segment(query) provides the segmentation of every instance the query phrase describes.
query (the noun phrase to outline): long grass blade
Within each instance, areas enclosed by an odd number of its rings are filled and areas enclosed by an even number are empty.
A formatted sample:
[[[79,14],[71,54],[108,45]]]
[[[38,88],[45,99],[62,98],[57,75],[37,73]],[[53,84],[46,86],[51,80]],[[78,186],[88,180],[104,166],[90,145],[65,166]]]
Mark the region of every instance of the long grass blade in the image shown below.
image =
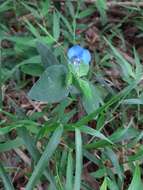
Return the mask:
[[[2,164],[0,162],[0,177],[2,178],[5,188],[5,190],[15,190],[9,177],[6,173],[6,172]]]
[[[81,134],[80,130],[76,128],[75,131],[75,135],[76,151],[76,166],[75,175],[74,190],[80,190],[81,182],[82,166],[82,141]]]
[[[49,141],[48,145],[46,146],[45,150],[42,155],[33,172],[28,182],[28,184],[27,184],[25,189],[28,190],[32,190],[36,184],[36,183],[41,176],[45,169],[45,166],[46,168],[48,162],[55,151],[57,147],[60,142],[63,130],[63,127],[58,127],[55,131],[53,135]]]

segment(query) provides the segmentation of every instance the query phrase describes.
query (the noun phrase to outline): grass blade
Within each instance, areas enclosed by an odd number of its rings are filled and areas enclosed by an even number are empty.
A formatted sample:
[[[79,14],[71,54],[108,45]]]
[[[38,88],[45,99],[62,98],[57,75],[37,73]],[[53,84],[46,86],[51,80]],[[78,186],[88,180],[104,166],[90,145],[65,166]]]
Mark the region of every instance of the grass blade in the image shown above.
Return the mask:
[[[22,139],[23,138],[18,137],[13,140],[8,140],[8,141],[4,143],[0,143],[0,152],[3,152],[8,151],[12,149],[17,148],[23,145],[24,143]]]
[[[0,162],[0,177],[2,178],[5,188],[5,190],[14,190],[14,188],[10,180],[9,175],[8,177],[4,168]]]
[[[80,190],[81,181],[82,165],[82,140],[80,130],[76,128],[75,130],[75,134],[76,148],[76,164],[75,179],[74,186],[74,190]]]
[[[107,21],[106,11],[107,7],[106,2],[107,4],[106,0],[102,1],[104,0],[98,0],[97,2],[96,0],[96,5],[98,10],[100,14],[102,23],[105,24]]]
[[[107,182],[106,178],[105,178],[100,188],[100,190],[107,190]]]
[[[73,187],[73,160],[71,151],[70,150],[68,157],[67,167],[66,176],[66,182],[65,189],[70,190],[74,189],[73,188],[72,185]]]
[[[122,170],[117,157],[116,153],[114,153],[114,151],[112,149],[108,148],[106,148],[106,152],[105,153],[107,156],[111,161],[115,169],[115,171],[118,175],[121,181],[123,180],[123,175]]]
[[[83,133],[91,135],[98,138],[103,139],[107,141],[112,144],[113,144],[112,141],[107,138],[99,131],[89,127],[85,126],[82,126],[78,128],[80,128],[80,129]]]
[[[111,98],[108,102],[99,108],[97,110],[86,116],[85,116],[79,120],[76,124],[77,127],[80,126],[87,124],[90,120],[94,119],[97,115],[107,109],[114,104],[126,97],[137,85],[140,81],[141,79],[138,80],[131,83],[133,84],[131,84],[125,88],[120,92],[116,95]]]
[[[57,42],[60,36],[60,19],[59,14],[58,14],[55,12],[54,11],[53,18],[53,36]]]
[[[63,128],[64,127],[58,127],[55,131],[53,135],[49,141],[48,145],[46,146],[45,150],[42,155],[33,172],[31,176],[27,185],[26,186],[25,190],[33,190],[34,187],[36,183],[41,176],[47,165],[47,163],[53,154],[55,150],[60,142],[61,136],[62,136]]]
[[[136,165],[135,171],[133,177],[133,178],[129,187],[128,190],[138,190],[143,189],[143,186],[141,182],[141,173],[140,169],[138,165]]]
[[[119,52],[106,38],[104,38],[107,44],[108,44],[116,58],[117,58],[117,60],[122,70],[123,74],[127,81],[128,82],[130,77],[135,78],[135,74],[134,74],[132,66]]]

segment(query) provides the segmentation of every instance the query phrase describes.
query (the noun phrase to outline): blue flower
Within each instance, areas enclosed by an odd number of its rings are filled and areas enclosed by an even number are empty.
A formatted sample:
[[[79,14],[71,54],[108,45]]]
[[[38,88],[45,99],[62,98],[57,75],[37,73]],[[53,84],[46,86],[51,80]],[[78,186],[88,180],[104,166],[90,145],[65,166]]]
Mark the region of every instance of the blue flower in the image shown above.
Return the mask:
[[[89,64],[91,60],[91,56],[90,52],[86,49],[81,47],[82,46],[76,45],[72,46],[68,51],[67,54],[70,61],[70,63],[72,63],[76,65],[81,64],[79,63]]]

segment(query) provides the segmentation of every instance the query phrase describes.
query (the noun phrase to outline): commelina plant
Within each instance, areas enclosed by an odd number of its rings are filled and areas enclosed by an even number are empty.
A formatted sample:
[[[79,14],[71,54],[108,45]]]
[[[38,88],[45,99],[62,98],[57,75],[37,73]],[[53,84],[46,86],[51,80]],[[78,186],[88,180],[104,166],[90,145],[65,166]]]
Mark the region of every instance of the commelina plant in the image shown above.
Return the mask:
[[[67,54],[67,64],[63,64],[59,63],[55,56],[52,53],[52,64],[51,62],[44,64],[45,70],[42,74],[40,78],[34,85],[30,91],[28,95],[33,100],[40,101],[48,103],[52,103],[59,102],[66,98],[66,97],[70,95],[73,96],[80,96],[81,101],[86,112],[90,113],[96,110],[102,102],[101,98],[98,95],[98,91],[94,85],[89,81],[88,81],[86,76],[88,75],[90,65],[91,61],[91,54],[88,49],[84,48],[79,45],[75,45],[68,49]],[[45,44],[38,42],[37,44],[37,48],[41,50],[38,52],[40,52],[42,60],[45,60],[45,53],[43,56],[42,50],[46,48],[48,49]],[[96,101],[94,101],[95,99],[96,97]],[[49,52],[49,50],[46,51]]]

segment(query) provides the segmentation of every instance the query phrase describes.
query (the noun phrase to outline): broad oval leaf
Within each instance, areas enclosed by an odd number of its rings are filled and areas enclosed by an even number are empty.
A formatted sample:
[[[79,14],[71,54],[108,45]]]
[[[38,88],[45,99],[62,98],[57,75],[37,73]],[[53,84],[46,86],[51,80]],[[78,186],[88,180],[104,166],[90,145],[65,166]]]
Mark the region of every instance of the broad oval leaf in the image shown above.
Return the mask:
[[[63,65],[52,65],[54,66],[49,66],[41,76],[39,80],[33,86],[28,94],[29,98],[33,99],[33,100],[45,102],[51,103],[58,102],[65,98],[68,95],[69,91],[68,87],[66,86],[65,82],[67,71],[66,67]]]

